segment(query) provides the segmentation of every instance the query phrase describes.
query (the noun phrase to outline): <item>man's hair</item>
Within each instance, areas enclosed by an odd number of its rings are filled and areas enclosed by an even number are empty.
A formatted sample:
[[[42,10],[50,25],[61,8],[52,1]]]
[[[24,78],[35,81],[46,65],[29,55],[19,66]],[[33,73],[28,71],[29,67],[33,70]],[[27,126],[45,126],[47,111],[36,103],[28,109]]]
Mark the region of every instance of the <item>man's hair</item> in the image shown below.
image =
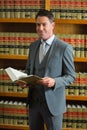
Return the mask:
[[[54,17],[51,11],[43,9],[44,10],[40,10],[37,14],[35,18],[36,20],[38,16],[39,17],[40,15],[40,17],[44,16],[48,18],[50,21],[50,22],[54,22]]]

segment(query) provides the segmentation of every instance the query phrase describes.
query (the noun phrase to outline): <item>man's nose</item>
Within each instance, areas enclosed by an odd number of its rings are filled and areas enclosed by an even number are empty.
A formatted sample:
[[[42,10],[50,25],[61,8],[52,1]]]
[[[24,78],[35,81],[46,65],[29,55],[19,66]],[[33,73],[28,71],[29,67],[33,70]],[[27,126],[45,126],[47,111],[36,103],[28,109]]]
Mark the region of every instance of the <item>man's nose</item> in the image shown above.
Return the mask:
[[[43,30],[43,27],[44,26],[40,25],[40,30]]]

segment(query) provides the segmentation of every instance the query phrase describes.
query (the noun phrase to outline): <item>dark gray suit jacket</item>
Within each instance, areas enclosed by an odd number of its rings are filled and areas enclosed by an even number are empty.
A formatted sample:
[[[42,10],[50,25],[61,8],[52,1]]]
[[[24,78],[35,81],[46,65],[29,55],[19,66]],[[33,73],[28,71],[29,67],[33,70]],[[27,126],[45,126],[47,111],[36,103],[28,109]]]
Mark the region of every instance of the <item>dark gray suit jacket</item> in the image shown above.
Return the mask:
[[[54,89],[45,87],[45,95],[48,107],[50,111],[53,115],[57,115],[62,113],[66,111],[66,102],[65,87],[70,84],[74,82],[75,78],[75,71],[73,59],[73,50],[71,46],[63,41],[55,37],[52,44],[51,48],[46,65],[45,71],[45,75],[43,76],[48,76],[54,78],[56,82]],[[39,44],[40,44],[40,39],[31,44],[31,45],[29,49],[29,56],[26,67],[26,70],[28,74],[32,74],[33,72],[34,62],[35,58],[34,60]]]

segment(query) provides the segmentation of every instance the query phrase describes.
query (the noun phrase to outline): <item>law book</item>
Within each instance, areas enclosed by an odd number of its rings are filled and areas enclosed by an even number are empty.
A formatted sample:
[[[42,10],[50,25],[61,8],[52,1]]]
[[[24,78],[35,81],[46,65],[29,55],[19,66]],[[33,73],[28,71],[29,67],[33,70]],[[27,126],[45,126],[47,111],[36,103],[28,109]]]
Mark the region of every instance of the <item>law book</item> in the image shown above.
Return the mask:
[[[9,120],[10,116],[9,111],[9,106],[8,105],[9,101],[5,101],[4,104],[4,117],[3,121],[5,124],[9,124]]]
[[[82,109],[81,105],[77,105],[77,128],[82,128],[82,119],[83,121],[82,116]]]
[[[67,126],[68,128],[72,128],[72,108],[71,104],[68,104],[67,107]]]
[[[42,78],[36,75],[28,75],[20,70],[15,69],[11,67],[6,68],[5,70],[9,76],[12,81],[12,82],[16,82],[17,83],[18,82],[31,84],[35,84],[37,81],[42,79]]]
[[[69,84],[68,90],[68,94],[71,95],[75,95],[75,87],[72,83],[70,86]]]
[[[81,33],[81,44],[80,53],[80,57],[85,57],[85,35],[84,34],[82,35]]]
[[[65,112],[63,115],[63,128],[67,128],[67,124],[68,116],[68,112]]]
[[[4,124],[3,118],[4,116],[4,104],[3,106],[4,101],[2,99],[0,102],[0,124]]]
[[[17,114],[17,124],[20,125],[27,125],[28,113],[28,111],[26,107],[26,103],[20,102],[18,102],[18,105],[16,109],[17,109],[16,116]]]
[[[86,105],[82,105],[82,129],[86,129],[87,127],[87,106]]]
[[[79,72],[79,82],[80,80],[79,89],[79,95],[84,96],[85,94],[85,81],[84,83],[85,79],[84,74],[85,73]]]
[[[85,57],[87,57],[87,35],[85,35]]]
[[[77,35],[75,35],[75,42],[76,40],[75,45],[75,51],[76,49],[75,55],[76,57],[80,57],[81,51],[81,35],[79,34]]]
[[[76,128],[77,126],[77,106],[74,104],[72,104],[72,128]]]

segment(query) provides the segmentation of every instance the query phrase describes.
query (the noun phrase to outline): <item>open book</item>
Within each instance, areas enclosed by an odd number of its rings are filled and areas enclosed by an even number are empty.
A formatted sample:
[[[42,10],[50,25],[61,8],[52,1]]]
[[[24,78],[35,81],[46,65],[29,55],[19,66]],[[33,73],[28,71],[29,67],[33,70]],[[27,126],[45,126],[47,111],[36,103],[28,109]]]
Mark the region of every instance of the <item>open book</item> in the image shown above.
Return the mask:
[[[16,69],[9,67],[5,69],[5,70],[12,81],[13,82],[22,82],[30,84],[33,84],[37,81],[41,79],[41,77],[34,75],[28,75],[25,73]]]

